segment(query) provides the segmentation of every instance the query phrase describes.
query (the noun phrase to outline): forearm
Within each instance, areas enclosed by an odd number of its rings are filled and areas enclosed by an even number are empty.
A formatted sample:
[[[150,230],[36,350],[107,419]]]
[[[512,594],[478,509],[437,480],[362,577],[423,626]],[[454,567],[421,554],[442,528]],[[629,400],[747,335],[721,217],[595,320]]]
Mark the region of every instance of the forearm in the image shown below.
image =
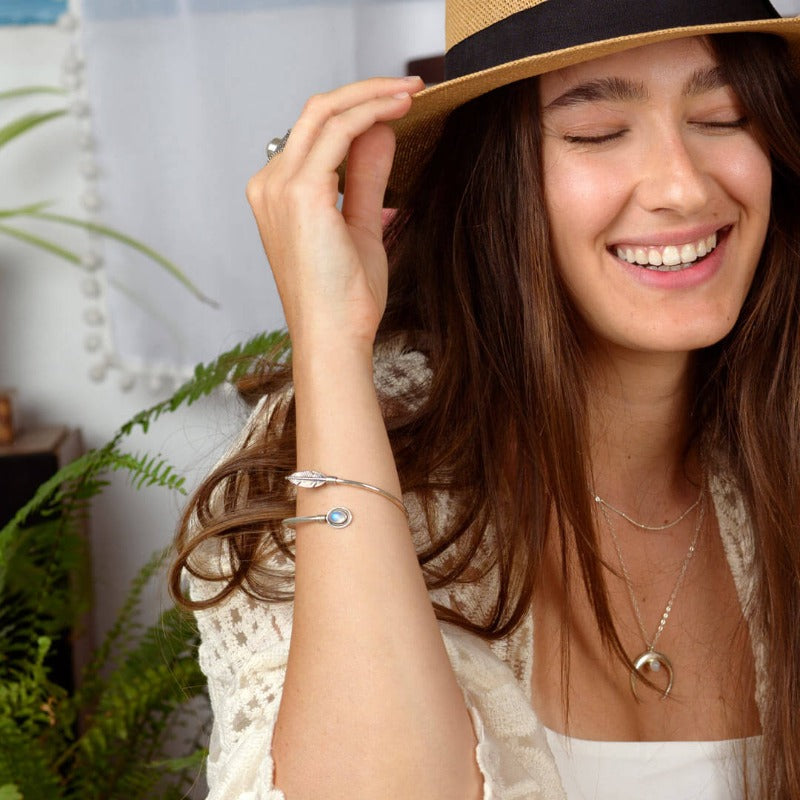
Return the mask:
[[[339,531],[318,523],[300,524],[297,529],[296,593],[294,624],[284,692],[275,733],[276,782],[290,798],[317,797],[467,798],[480,795],[480,779],[474,763],[474,735],[461,692],[452,672],[417,560],[405,516],[385,498],[354,487],[330,486],[298,492],[297,515],[321,514],[342,504],[353,511],[353,524]],[[299,469],[312,469],[377,485],[399,496],[399,480],[373,386],[369,352],[316,349],[307,359],[295,349],[295,381]]]

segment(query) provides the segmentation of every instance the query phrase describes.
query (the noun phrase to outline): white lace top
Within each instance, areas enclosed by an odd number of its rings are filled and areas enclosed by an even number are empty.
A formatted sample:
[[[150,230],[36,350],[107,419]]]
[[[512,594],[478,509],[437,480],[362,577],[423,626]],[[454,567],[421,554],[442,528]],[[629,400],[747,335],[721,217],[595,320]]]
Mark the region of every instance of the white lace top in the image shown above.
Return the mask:
[[[267,605],[237,591],[223,603],[196,614],[202,640],[199,653],[200,665],[207,677],[214,718],[207,765],[209,800],[285,800],[283,793],[274,787],[271,742],[280,701],[289,649],[293,608],[290,603]],[[532,708],[530,694],[533,648],[532,618],[530,614],[506,640],[487,642],[448,623],[440,623],[443,640],[472,718],[477,738],[476,759],[484,778],[484,800],[565,800],[559,774],[543,727]],[[710,486],[723,541],[743,610],[751,609],[753,546],[742,505],[732,486],[717,477]],[[460,585],[431,592],[431,599],[480,619],[491,603],[496,577],[491,571],[480,583]],[[415,385],[427,376],[420,354],[403,354],[404,365],[375,363],[377,392],[394,397],[410,379]],[[760,707],[766,686],[763,639],[751,625],[758,685],[756,701]],[[190,595],[199,601],[215,595],[220,586],[191,579]],[[240,442],[271,413],[263,401],[254,409]],[[407,496],[415,540],[423,541],[426,534],[414,509],[414,498]]]

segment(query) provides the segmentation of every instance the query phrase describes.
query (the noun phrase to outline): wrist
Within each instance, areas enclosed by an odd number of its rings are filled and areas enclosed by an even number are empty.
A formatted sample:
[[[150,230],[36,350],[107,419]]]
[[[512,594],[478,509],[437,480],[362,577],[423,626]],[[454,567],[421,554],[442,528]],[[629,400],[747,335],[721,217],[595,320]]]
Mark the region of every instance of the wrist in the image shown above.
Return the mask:
[[[294,381],[296,385],[323,378],[344,381],[361,378],[368,378],[371,384],[373,368],[373,345],[371,341],[355,340],[333,335],[326,337],[292,337],[292,352],[291,361]]]

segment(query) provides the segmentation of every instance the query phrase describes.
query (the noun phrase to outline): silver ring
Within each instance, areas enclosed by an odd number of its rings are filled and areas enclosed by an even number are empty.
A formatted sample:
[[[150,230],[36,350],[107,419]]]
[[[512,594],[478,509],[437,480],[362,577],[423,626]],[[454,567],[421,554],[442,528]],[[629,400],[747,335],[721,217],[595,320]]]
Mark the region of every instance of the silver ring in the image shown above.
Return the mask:
[[[268,144],[265,149],[267,160],[267,164],[274,157],[283,151],[291,133],[291,129],[289,129],[283,137],[273,138]]]

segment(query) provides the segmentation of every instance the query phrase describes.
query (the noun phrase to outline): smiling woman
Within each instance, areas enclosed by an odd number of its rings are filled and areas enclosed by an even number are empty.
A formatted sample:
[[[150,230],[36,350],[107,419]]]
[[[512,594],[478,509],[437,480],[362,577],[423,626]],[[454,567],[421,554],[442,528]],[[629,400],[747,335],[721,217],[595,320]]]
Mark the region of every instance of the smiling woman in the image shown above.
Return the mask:
[[[449,0],[447,81],[423,92],[417,79],[373,79],[314,97],[247,188],[249,201],[283,302],[293,346],[292,365],[266,365],[260,401],[239,443],[199,489],[184,516],[171,584],[198,613],[217,722],[208,769],[214,800],[297,797],[620,799],[800,797],[800,755],[794,717],[800,692],[800,358],[800,19],[782,20],[764,0],[505,0]],[[381,208],[388,196],[398,209],[386,231]],[[347,157],[341,210],[336,189]]]

